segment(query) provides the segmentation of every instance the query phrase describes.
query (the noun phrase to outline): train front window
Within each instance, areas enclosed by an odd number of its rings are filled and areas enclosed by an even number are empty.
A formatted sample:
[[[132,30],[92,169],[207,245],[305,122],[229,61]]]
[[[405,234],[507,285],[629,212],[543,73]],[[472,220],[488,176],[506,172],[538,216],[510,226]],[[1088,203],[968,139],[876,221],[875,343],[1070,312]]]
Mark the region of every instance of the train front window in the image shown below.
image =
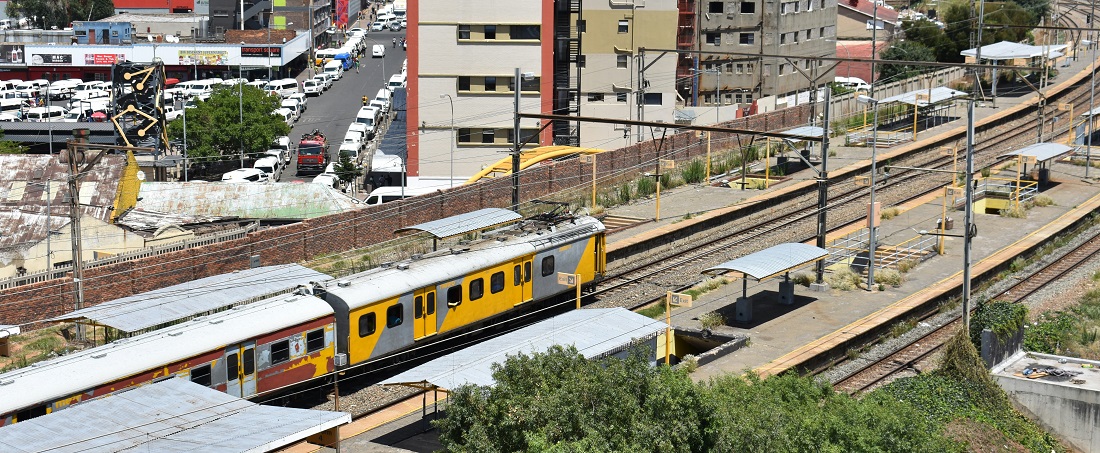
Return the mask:
[[[308,332],[306,336],[306,346],[308,354],[321,350],[324,346],[324,329],[316,329],[316,330]]]
[[[271,344],[271,356],[272,364],[276,364],[288,361],[290,357],[289,340],[283,340]]]
[[[209,364],[191,369],[190,378],[191,381],[197,384],[208,387],[211,385],[211,366]]]

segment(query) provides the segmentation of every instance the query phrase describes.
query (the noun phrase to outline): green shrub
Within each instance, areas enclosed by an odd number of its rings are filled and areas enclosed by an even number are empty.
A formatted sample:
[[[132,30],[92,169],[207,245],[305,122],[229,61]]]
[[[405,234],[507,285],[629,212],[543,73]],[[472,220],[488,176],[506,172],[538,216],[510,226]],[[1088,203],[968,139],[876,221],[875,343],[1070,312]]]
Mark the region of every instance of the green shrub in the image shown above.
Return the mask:
[[[981,169],[981,173],[980,173],[983,178],[987,178],[991,176],[991,171],[993,170],[989,167],[985,167]]]
[[[806,273],[796,273],[792,278],[792,282],[798,285],[807,286],[807,287],[814,282],[814,276],[810,274]]]
[[[698,320],[702,328],[708,330],[712,330],[719,326],[725,325],[725,319],[721,314],[712,311],[703,314],[698,317]]]
[[[975,347],[980,349],[981,330],[988,329],[1000,336],[1010,335],[1023,326],[1027,318],[1027,308],[1023,305],[1000,301],[994,301],[986,303],[979,303],[973,314],[970,328],[971,340]]]
[[[897,270],[903,274],[907,273],[916,267],[919,263],[919,261],[915,259],[908,259],[897,262]]]
[[[681,177],[685,183],[692,184],[703,182],[706,175],[706,167],[705,162],[698,160],[693,160],[681,170]]]
[[[650,177],[642,177],[636,181],[636,194],[638,198],[644,198],[654,194],[656,191],[656,181]]]
[[[619,199],[622,204],[628,204],[632,199],[632,190],[630,185],[628,182],[624,182],[619,189]]]

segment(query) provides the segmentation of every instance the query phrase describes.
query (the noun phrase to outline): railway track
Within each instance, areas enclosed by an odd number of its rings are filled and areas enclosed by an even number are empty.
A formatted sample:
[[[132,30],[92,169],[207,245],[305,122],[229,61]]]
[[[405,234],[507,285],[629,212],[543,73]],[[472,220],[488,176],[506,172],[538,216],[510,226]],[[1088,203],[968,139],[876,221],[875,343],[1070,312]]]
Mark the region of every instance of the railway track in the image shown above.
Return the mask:
[[[953,335],[961,328],[961,315],[954,317],[948,322],[914,340],[881,360],[870,363],[844,378],[834,383],[834,388],[852,394],[858,394],[871,390],[887,383],[906,370],[912,370],[919,373],[924,368],[924,364]],[[1097,234],[1075,247],[1063,256],[1053,261],[990,299],[1016,303],[1023,300],[1040,289],[1059,280],[1067,274],[1100,255],[1100,234]]]

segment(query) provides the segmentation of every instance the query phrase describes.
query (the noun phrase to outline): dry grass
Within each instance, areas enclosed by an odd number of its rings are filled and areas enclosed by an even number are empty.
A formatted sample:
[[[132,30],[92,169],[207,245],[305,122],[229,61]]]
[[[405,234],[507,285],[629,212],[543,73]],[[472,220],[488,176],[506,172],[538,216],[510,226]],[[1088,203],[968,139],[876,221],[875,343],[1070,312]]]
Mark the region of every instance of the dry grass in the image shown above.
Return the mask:
[[[900,215],[900,209],[896,207],[889,207],[881,210],[880,216],[882,220],[889,220]]]
[[[875,273],[875,283],[877,283],[894,287],[899,287],[904,281],[904,277],[900,271],[891,269],[881,269]]]
[[[1045,207],[1050,206],[1055,204],[1053,199],[1046,195],[1038,195],[1032,199],[1032,203],[1036,206],[1041,207]]]
[[[827,277],[827,281],[832,288],[842,291],[849,291],[859,289],[863,279],[862,279],[860,275],[848,269],[844,269],[836,272],[834,272]]]
[[[1011,205],[1007,208],[1000,210],[1000,216],[1006,218],[1027,218],[1027,210],[1024,204],[1016,203]]]

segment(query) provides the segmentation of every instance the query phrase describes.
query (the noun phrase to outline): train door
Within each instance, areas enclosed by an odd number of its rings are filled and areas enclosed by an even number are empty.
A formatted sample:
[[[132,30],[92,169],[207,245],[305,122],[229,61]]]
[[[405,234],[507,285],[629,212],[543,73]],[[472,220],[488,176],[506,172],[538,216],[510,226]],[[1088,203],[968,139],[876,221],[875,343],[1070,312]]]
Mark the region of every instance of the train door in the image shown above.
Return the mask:
[[[532,287],[531,283],[532,263],[531,259],[526,259],[514,262],[513,274],[514,286],[519,287],[520,299],[515,305],[518,305],[532,300]]]
[[[414,338],[418,339],[436,334],[437,332],[436,309],[437,304],[436,297],[436,292],[434,288],[419,290],[414,293]]]
[[[247,398],[256,393],[255,358],[255,342],[249,342],[240,345],[232,346],[226,349],[224,358],[227,377],[227,393],[232,396]]]

